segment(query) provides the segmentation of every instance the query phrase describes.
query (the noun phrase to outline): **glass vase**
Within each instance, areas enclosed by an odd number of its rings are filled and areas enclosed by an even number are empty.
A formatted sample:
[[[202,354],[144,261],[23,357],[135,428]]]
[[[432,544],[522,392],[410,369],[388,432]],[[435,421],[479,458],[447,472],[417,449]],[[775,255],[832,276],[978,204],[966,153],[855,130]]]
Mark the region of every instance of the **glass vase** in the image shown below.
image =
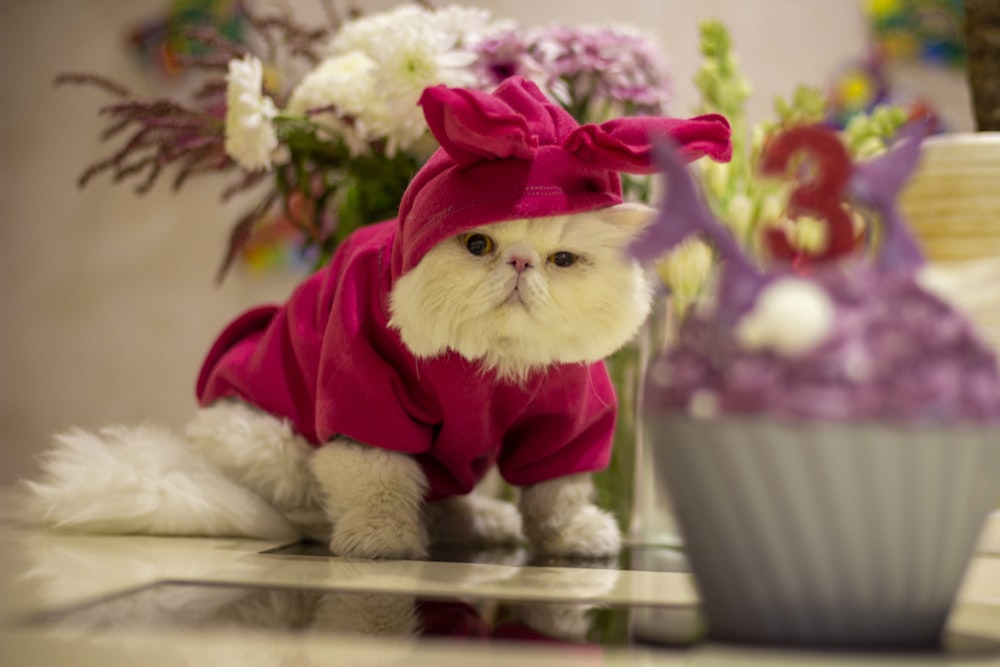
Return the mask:
[[[643,387],[649,362],[672,341],[676,326],[670,298],[664,293],[656,296],[651,314],[633,340],[605,361],[617,394],[619,404],[611,463],[607,469],[594,475],[598,504],[616,515],[627,543],[632,545],[677,547],[681,543],[667,492],[653,474],[648,440],[643,432]]]

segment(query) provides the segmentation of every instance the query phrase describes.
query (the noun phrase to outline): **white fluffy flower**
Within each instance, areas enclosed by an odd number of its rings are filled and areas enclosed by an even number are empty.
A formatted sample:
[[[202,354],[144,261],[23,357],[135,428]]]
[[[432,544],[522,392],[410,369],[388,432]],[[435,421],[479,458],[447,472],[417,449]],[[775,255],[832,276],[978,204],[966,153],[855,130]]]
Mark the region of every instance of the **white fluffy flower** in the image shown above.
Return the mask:
[[[336,33],[331,44],[331,50],[334,54],[352,51],[360,51],[368,53],[376,52],[398,24],[402,25],[423,20],[427,10],[416,4],[405,4],[388,11],[368,14],[345,23]]]
[[[736,331],[737,340],[749,349],[769,349],[782,356],[793,357],[809,352],[829,336],[834,324],[835,310],[830,297],[815,283],[797,278],[782,278],[768,285],[758,297],[753,309],[739,321]]]
[[[330,48],[335,56],[361,52],[373,62],[374,81],[371,88],[379,93],[368,97],[366,103],[351,116],[362,122],[370,136],[386,139],[388,153],[409,149],[426,134],[426,123],[417,102],[425,87],[441,84],[451,86],[474,87],[481,83],[470,67],[477,57],[465,46],[468,36],[483,33],[489,25],[490,15],[487,11],[453,6],[432,10],[413,4],[406,4],[389,11],[366,16],[344,25],[334,38]]]
[[[247,55],[241,60],[234,59],[229,62],[227,81],[227,109],[225,123],[225,147],[227,154],[243,167],[250,170],[264,169],[270,167],[273,154],[278,147],[278,140],[272,120],[278,114],[273,101],[263,94],[263,67],[261,61],[255,57]]]
[[[514,25],[513,21],[494,22],[490,10],[474,7],[467,7],[459,5],[449,5],[437,9],[433,14],[433,20],[437,25],[438,29],[450,36],[451,41],[455,44],[468,44],[481,40],[486,33],[491,33],[501,28],[512,29]]]
[[[310,116],[314,122],[342,138],[352,154],[357,155],[366,152],[370,140],[376,138],[374,129],[386,125],[387,110],[382,97],[377,93],[374,61],[361,51],[351,51],[328,58],[304,77],[292,94],[287,107],[289,113],[305,116],[310,110],[333,108]]]

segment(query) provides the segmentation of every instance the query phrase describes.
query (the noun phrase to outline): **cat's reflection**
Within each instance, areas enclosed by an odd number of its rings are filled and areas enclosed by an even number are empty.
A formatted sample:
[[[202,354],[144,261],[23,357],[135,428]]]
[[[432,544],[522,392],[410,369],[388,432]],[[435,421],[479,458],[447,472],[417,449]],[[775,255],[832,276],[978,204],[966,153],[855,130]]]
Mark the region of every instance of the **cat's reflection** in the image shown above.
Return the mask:
[[[581,602],[534,602],[476,601],[453,598],[423,598],[399,593],[281,588],[265,588],[197,583],[165,582],[116,597],[38,617],[35,622],[78,635],[128,629],[198,628],[225,631],[264,631],[373,637],[406,641],[424,637],[478,639],[531,640],[539,639],[586,644],[593,624],[595,605]]]
[[[289,650],[298,665],[327,665],[336,653],[338,667],[404,663],[426,642],[511,642],[543,641],[549,644],[593,647],[594,643],[606,643],[598,626],[609,612],[586,602],[566,603],[499,600],[490,594],[499,590],[568,591],[591,600],[603,598],[616,584],[619,572],[614,558],[591,562],[551,560],[539,563],[522,549],[468,553],[460,560],[472,566],[455,568],[451,562],[423,562],[423,580],[448,582],[463,589],[484,591],[478,599],[420,598],[413,594],[205,583],[214,574],[232,567],[232,554],[226,550],[208,549],[190,540],[146,538],[46,538],[30,541],[33,565],[21,576],[43,608],[53,610],[27,620],[52,636],[144,655],[150,650],[150,638],[159,638],[162,650],[183,657],[197,654],[199,664],[207,652],[218,657],[217,663],[269,667],[288,664]],[[412,563],[332,560],[329,582],[414,578]],[[198,641],[174,641],[164,630],[198,633]],[[107,598],[110,589],[124,592]]]

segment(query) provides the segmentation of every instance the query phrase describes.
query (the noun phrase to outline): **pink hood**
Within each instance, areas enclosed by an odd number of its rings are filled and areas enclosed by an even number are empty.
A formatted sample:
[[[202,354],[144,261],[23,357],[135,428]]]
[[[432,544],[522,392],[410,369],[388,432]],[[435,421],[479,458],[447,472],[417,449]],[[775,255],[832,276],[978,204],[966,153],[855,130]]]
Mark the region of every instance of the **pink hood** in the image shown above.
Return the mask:
[[[568,112],[548,100],[534,83],[515,76],[504,81],[492,95],[473,90],[449,88],[443,85],[426,89],[420,100],[429,126],[441,147],[413,178],[401,201],[398,236],[392,252],[392,274],[395,279],[415,266],[429,249],[442,240],[484,224],[511,219],[567,214],[612,206],[623,202],[619,172],[648,175],[656,170],[651,159],[652,142],[657,137],[670,137],[689,161],[706,155],[718,161],[729,161],[732,151],[730,126],[722,115],[704,115],[689,120],[658,117],[621,118],[598,124],[579,125]]]

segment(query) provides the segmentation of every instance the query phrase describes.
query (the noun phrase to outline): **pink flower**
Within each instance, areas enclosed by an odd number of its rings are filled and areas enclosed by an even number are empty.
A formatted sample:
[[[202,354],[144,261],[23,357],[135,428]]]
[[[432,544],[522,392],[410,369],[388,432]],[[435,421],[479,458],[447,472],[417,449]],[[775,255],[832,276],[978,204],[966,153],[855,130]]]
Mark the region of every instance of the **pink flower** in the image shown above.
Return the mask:
[[[637,30],[629,27],[576,27],[555,26],[525,32],[512,30],[494,34],[477,45],[478,60],[476,65],[484,79],[496,83],[515,75],[533,80],[570,111],[580,122],[599,121],[616,114],[665,115],[670,98],[671,84],[665,56],[651,41]]]

